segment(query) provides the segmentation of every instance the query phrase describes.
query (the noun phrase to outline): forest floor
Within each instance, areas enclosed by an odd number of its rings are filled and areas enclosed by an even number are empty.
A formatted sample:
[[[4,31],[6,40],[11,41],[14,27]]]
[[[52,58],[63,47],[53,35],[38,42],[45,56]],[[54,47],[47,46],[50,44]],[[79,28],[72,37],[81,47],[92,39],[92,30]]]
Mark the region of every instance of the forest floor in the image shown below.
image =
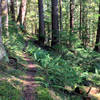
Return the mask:
[[[23,82],[24,87],[23,92],[25,100],[36,100],[36,90],[35,89],[38,85],[37,83],[36,85],[34,78],[37,71],[36,67],[38,66],[35,64],[34,65],[34,61],[30,58],[29,57],[27,54],[23,54],[24,60],[29,64],[25,65],[27,68],[26,75],[21,78],[24,79],[24,84]]]
[[[23,85],[23,91],[22,91],[24,98],[24,100],[40,100],[38,99],[37,98],[37,94],[38,96],[36,88],[40,86],[41,85],[37,84],[35,80],[36,74],[38,70],[37,66],[39,66],[33,62],[35,61],[31,58],[32,57],[27,54],[28,53],[23,53],[22,58],[24,58],[24,62],[25,60],[27,62],[26,66],[24,63],[24,65],[27,69],[26,74],[20,78],[23,80],[24,80]],[[91,91],[89,93],[89,97],[91,98],[96,98],[94,99],[93,100],[97,99],[95,100],[100,100],[100,96],[99,92],[100,94],[100,89],[97,87],[92,87]],[[49,92],[51,96],[53,99],[54,100],[60,100],[61,98],[56,96],[54,92],[50,90],[49,91]],[[70,97],[73,98],[76,100],[80,99],[79,98],[79,96],[77,95],[76,96],[72,97],[74,96]],[[88,92],[89,88],[90,87],[83,87],[86,92]]]
[[[19,59],[17,63],[17,67],[19,68],[15,69],[13,65],[11,68],[11,65],[9,70],[5,73],[1,73],[0,78],[2,80],[6,80],[12,84],[13,84],[16,88],[18,83],[19,86],[17,86],[23,89],[20,89],[21,94],[23,98],[22,100],[64,100],[59,97],[61,96],[56,95],[55,92],[47,88],[45,88],[41,86],[36,82],[35,78],[37,77],[38,73],[38,67],[39,65],[35,63],[34,59],[26,53],[22,52],[17,52],[16,57],[18,59]],[[89,96],[92,98],[91,96],[96,97],[96,99],[90,99],[93,100],[100,100],[100,91],[99,87],[95,88],[96,87],[92,87],[91,92],[90,90]],[[73,100],[82,100],[79,95],[75,95],[75,96],[67,97],[70,98]],[[89,89],[89,87],[85,87],[84,90],[87,92]],[[1,100],[11,100],[9,99],[0,99]],[[19,99],[12,99],[15,100],[21,100]],[[66,100],[71,100],[69,99],[63,99]],[[11,69],[14,68],[13,70]],[[16,96],[17,98],[17,95]]]
[[[55,65],[56,60],[59,61],[61,60],[62,63],[64,63],[62,58],[59,60],[58,54],[50,51],[48,52],[44,49],[40,47],[36,47],[38,46],[32,43],[34,42],[30,41],[29,43],[25,44],[23,40],[18,43],[14,43],[12,46],[12,41],[9,42],[11,42],[10,47],[10,49],[8,49],[8,56],[13,57],[15,60],[15,64],[13,65],[6,65],[2,66],[0,63],[0,100],[84,100],[82,99],[84,95],[77,94],[73,95],[65,93],[63,92],[65,91],[55,91],[60,87],[55,87],[54,89],[50,87],[49,86],[50,81],[47,80],[54,78],[56,82],[57,81],[56,79],[58,78],[55,70],[53,69]],[[94,84],[89,94],[90,100],[100,100],[100,75],[94,75],[91,73],[89,74],[92,76],[93,76],[93,78],[96,78],[96,83],[98,83],[98,85],[96,87]],[[76,63],[76,60],[78,60],[78,57],[77,57],[73,54],[70,52],[65,56],[67,57],[66,62]],[[85,97],[88,91],[90,87],[91,86],[82,86],[82,90],[85,94]],[[86,66],[89,64],[87,62],[91,61],[91,59],[88,61],[88,57],[87,59],[86,58],[81,61],[84,62],[86,62],[85,67]],[[67,90],[73,92],[75,88],[71,88],[71,91],[69,85]],[[48,72],[49,70],[53,73],[52,74]],[[45,64],[49,65],[45,68]],[[59,76],[59,79],[62,78],[62,73],[60,78]],[[49,60],[53,62],[48,63]],[[59,82],[58,80],[58,85],[56,86],[59,86]],[[18,40],[15,41],[19,41],[19,38]],[[83,63],[82,63],[83,65],[85,64]],[[73,64],[69,65],[72,66],[72,65]],[[22,38],[20,39],[22,40]],[[23,49],[24,51],[23,53]],[[52,60],[53,59],[55,60]]]
[[[24,65],[27,69],[25,76],[23,76],[20,78],[24,80],[23,85],[23,91],[22,92],[25,100],[41,100],[43,99],[39,99],[38,96],[37,91],[37,87],[41,86],[40,85],[36,83],[35,79],[38,69],[37,65],[38,67],[38,65],[34,63],[34,61],[31,56],[30,57],[27,53],[23,53],[21,57],[25,59],[23,60],[28,64],[25,65],[24,63]],[[92,87],[91,91],[89,92],[89,96],[91,99],[92,100],[100,100],[100,91],[99,87]],[[54,99],[53,100],[60,100],[62,99],[58,96],[56,96],[55,92],[48,89],[49,91],[50,96]],[[82,99],[84,97],[80,98],[80,97],[81,96],[77,95],[75,96],[69,97],[73,100],[75,99],[76,100]],[[86,93],[87,91],[88,93],[89,87],[83,87]],[[39,91],[42,89],[41,87]],[[64,99],[66,100],[68,98]],[[44,100],[46,100],[45,98]],[[51,100],[53,99],[49,99]]]
[[[33,60],[28,54],[21,52],[18,54],[16,55],[18,56],[14,55],[20,60],[18,62],[17,60],[17,66],[16,64],[8,65],[6,66],[9,66],[6,70],[2,69],[5,71],[1,72],[0,73],[0,83],[1,88],[0,89],[0,93],[2,93],[2,88],[6,88],[6,83],[7,83],[7,88],[11,88],[10,84],[9,86],[8,83],[9,83],[14,87],[17,89],[13,91],[14,90],[9,90],[9,89],[5,91],[16,92],[18,90],[19,90],[20,93],[18,94],[16,93],[16,97],[19,96],[23,98],[23,99],[20,100],[37,100],[37,99],[36,95],[37,97],[36,88],[40,85],[36,83],[34,79],[37,71],[37,64],[35,64]],[[7,97],[3,98],[4,97],[0,96],[0,100],[10,100],[10,94],[8,93],[9,98]],[[13,96],[11,99],[16,100],[19,100],[19,98],[15,98],[13,99]],[[12,61],[14,63],[16,63],[14,60],[14,62]],[[17,58],[15,58],[13,59],[12,57],[13,60]],[[13,94],[14,96],[13,92],[11,95]],[[2,81],[3,83],[1,83]],[[2,87],[1,85],[2,84]]]

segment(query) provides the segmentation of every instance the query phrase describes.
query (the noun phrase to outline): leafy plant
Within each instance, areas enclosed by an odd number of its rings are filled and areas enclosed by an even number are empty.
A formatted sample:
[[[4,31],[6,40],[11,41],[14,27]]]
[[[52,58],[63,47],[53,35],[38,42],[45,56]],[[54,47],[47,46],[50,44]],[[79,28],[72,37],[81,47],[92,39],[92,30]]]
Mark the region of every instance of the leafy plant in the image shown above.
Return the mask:
[[[18,89],[17,89],[10,84],[9,82],[5,81],[0,81],[0,99],[3,100],[21,100],[21,94]]]

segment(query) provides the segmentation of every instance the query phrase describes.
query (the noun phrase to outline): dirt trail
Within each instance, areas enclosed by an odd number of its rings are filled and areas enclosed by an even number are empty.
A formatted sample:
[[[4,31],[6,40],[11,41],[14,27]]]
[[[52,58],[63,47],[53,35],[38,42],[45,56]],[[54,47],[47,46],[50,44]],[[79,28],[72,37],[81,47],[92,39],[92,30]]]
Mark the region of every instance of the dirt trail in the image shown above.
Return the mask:
[[[36,93],[35,89],[38,85],[37,83],[36,85],[34,78],[37,71],[36,64],[35,65],[33,61],[32,60],[32,58],[31,60],[27,54],[23,54],[24,58],[24,59],[28,64],[25,66],[27,67],[26,76],[22,77],[24,80],[24,84],[23,82],[24,86],[23,92],[24,96],[24,100],[36,100]]]

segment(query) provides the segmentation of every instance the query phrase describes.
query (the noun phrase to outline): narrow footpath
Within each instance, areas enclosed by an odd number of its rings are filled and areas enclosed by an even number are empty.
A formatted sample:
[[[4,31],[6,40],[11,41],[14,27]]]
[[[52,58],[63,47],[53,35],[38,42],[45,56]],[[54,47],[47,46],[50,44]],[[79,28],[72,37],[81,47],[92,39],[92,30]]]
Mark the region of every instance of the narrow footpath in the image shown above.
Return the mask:
[[[37,100],[36,97],[36,93],[35,88],[39,85],[37,84],[36,84],[34,79],[35,77],[35,75],[37,71],[36,64],[34,64],[34,61],[30,58],[29,57],[27,54],[23,54],[24,58],[24,59],[28,64],[25,66],[27,67],[26,76],[22,77],[23,80],[24,78],[24,84],[23,82],[24,87],[22,93],[23,91],[24,100]]]

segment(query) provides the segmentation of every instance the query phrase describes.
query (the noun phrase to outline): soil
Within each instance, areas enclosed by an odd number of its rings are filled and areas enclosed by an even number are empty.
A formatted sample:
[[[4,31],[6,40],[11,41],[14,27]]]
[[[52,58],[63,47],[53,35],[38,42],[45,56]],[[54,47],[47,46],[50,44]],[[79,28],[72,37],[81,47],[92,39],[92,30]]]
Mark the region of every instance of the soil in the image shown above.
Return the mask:
[[[36,84],[34,79],[37,71],[36,64],[33,63],[35,62],[31,59],[29,57],[27,54],[24,54],[24,60],[28,63],[26,67],[27,67],[26,76],[22,77],[25,81],[24,81],[23,85],[24,84],[23,92],[24,98],[24,100],[37,100],[36,97],[37,94],[35,90],[38,85],[39,84]]]

